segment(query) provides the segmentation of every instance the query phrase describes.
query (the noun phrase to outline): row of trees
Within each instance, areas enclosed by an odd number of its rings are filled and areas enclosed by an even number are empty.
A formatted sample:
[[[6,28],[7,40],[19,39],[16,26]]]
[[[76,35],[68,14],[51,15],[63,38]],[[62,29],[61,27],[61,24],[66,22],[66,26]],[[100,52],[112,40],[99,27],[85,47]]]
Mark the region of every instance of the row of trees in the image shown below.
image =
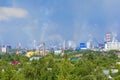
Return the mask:
[[[41,59],[40,60],[36,60],[30,61],[26,56],[22,55],[9,54],[5,55],[1,55],[0,58],[0,80],[109,80],[109,77],[107,76],[111,75],[113,79],[118,80],[120,80],[120,75],[119,77],[120,71],[120,66],[115,64],[120,60],[114,53],[114,51],[112,51],[105,53],[97,51],[75,51],[75,53],[69,54],[65,53],[65,55],[63,56],[51,54],[49,54],[45,56]],[[110,71],[109,75],[104,74],[103,71],[103,70],[107,69],[109,70],[114,68],[119,70],[118,73],[114,74],[113,75]],[[75,55],[76,54],[77,54],[80,53],[84,55],[82,57],[78,57],[80,58],[79,60],[71,61],[70,58],[75,58]],[[14,65],[12,65],[12,61],[18,61],[21,63]],[[69,51],[67,52],[69,53]]]

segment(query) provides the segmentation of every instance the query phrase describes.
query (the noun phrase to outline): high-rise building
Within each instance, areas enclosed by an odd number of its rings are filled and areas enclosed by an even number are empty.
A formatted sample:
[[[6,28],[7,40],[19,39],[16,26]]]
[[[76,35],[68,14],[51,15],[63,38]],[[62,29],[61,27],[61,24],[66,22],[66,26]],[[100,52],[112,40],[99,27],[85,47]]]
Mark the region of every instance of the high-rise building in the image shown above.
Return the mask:
[[[91,49],[91,42],[89,40],[86,44],[87,49]]]
[[[87,49],[86,43],[80,43],[80,49]]]

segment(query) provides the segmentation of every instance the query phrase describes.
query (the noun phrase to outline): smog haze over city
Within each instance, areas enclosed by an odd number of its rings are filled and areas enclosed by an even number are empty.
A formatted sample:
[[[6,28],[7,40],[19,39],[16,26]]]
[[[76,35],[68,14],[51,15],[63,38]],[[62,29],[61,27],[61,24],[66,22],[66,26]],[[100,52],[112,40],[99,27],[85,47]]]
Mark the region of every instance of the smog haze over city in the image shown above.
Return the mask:
[[[17,46],[19,42],[20,42],[23,47],[29,47],[33,46],[33,42],[35,39],[37,43],[44,42],[54,41],[63,42],[65,39],[66,41],[70,40],[74,41],[76,43],[88,41],[91,36],[100,42],[104,42],[105,35],[107,32],[111,32],[117,34],[117,39],[120,40],[120,35],[119,37],[120,31],[119,32],[120,26],[120,0],[0,0],[0,44],[8,45]]]

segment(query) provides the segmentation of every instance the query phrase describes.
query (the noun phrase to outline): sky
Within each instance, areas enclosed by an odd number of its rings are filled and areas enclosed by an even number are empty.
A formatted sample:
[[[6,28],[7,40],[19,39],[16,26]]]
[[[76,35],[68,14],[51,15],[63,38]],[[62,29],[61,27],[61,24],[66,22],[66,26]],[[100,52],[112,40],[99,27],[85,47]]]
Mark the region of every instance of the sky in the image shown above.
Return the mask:
[[[57,41],[62,42],[65,40],[67,41],[70,40],[74,41],[75,43],[84,42],[88,41],[91,37],[96,39],[96,40],[100,42],[104,42],[105,35],[107,32],[111,32],[117,34],[117,39],[120,40],[120,35],[119,37],[120,31],[120,5],[120,0],[0,0],[0,44],[3,45],[8,45],[17,46],[19,42],[20,42],[22,46],[26,47],[33,46],[33,42],[35,39],[38,44],[41,42]]]

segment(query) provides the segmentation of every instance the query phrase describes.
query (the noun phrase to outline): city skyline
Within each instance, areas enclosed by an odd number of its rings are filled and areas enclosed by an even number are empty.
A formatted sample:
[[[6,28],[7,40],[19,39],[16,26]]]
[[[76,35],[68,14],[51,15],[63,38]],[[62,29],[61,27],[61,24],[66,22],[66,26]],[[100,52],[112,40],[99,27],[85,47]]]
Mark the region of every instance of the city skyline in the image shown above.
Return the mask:
[[[119,32],[120,26],[120,11],[119,9],[120,5],[120,1],[116,0],[67,0],[19,0],[0,0],[0,44],[8,44],[10,45],[17,46],[19,42],[25,47],[32,46],[33,46],[33,41],[35,40],[39,42],[53,41],[56,40],[62,42],[65,40],[69,41],[70,40],[77,42],[75,43],[82,42],[89,40],[90,36],[94,37],[95,38],[100,42],[104,41],[105,35],[108,32],[118,34],[117,39],[120,40],[120,35],[119,37],[120,31]]]

